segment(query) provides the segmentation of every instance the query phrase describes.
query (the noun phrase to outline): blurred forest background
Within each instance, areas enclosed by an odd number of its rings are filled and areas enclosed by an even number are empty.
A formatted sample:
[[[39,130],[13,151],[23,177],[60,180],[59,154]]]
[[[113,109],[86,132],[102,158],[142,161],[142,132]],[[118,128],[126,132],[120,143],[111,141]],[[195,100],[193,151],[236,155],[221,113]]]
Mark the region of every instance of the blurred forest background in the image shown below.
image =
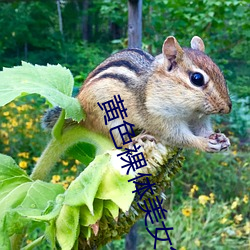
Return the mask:
[[[204,40],[207,54],[219,65],[225,75],[233,102],[233,109],[231,115],[214,117],[215,128],[220,130],[230,137],[232,146],[230,151],[218,154],[207,154],[192,150],[183,152],[186,158],[182,171],[173,181],[171,190],[166,191],[167,200],[165,203],[168,210],[168,226],[174,226],[171,238],[174,247],[179,250],[198,249],[249,249],[250,245],[249,197],[250,185],[250,158],[249,149],[250,115],[249,111],[250,101],[250,21],[250,1],[225,0],[221,1],[213,0],[192,1],[188,0],[143,0],[143,31],[142,35],[143,49],[154,55],[161,53],[161,46],[167,36],[174,35],[182,46],[188,47],[192,37],[197,34]],[[0,0],[0,68],[20,65],[21,60],[36,64],[61,64],[69,68],[74,75],[76,86],[80,86],[90,71],[112,53],[127,47],[128,5],[127,0],[65,0],[23,1],[19,0],[7,1]],[[0,109],[0,152],[11,155],[15,158],[21,167],[29,172],[31,167],[37,159],[46,143],[48,136],[41,130],[40,119],[47,105],[36,96],[27,97]],[[65,157],[58,165],[57,172],[53,173],[50,181],[60,183],[66,187],[81,171],[82,165]],[[138,234],[137,249],[153,249],[153,238],[149,237],[142,220],[138,225]],[[125,249],[125,238],[107,245],[105,249]],[[165,242],[159,242],[156,249],[169,249]],[[38,235],[39,231],[34,230],[31,235]],[[26,241],[32,241],[31,237]]]

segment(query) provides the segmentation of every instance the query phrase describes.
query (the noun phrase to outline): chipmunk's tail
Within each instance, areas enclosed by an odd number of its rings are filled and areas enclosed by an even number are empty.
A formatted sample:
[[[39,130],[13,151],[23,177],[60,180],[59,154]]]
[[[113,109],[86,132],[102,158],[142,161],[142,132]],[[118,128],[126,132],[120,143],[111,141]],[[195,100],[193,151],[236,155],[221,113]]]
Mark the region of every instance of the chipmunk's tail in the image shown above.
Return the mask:
[[[44,115],[41,120],[42,128],[46,130],[52,130],[52,129],[57,121],[61,113],[61,109],[62,110],[60,107],[56,106],[56,107],[49,109],[46,111],[45,111]]]

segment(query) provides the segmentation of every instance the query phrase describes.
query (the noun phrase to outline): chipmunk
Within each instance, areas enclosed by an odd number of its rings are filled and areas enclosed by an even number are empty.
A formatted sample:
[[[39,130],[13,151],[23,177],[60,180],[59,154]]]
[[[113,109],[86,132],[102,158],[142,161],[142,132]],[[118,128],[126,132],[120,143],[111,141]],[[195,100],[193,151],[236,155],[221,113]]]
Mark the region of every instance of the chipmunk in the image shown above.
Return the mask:
[[[77,97],[86,113],[86,120],[82,123],[85,127],[108,136],[111,128],[123,123],[123,119],[117,119],[104,124],[104,113],[97,104],[113,99],[115,95],[120,95],[124,102],[128,116],[125,121],[135,125],[135,128],[144,131],[146,135],[150,135],[163,144],[180,147],[191,147],[208,152],[218,152],[226,149],[231,145],[228,139],[223,133],[214,133],[210,120],[210,114],[226,114],[230,112],[232,106],[225,80],[219,68],[204,52],[205,48],[203,41],[200,37],[194,36],[191,41],[191,48],[181,48],[175,37],[170,36],[164,41],[161,54],[155,57],[140,49],[126,49],[112,55],[93,70],[86,79]],[[123,143],[118,132],[114,137],[118,145]]]

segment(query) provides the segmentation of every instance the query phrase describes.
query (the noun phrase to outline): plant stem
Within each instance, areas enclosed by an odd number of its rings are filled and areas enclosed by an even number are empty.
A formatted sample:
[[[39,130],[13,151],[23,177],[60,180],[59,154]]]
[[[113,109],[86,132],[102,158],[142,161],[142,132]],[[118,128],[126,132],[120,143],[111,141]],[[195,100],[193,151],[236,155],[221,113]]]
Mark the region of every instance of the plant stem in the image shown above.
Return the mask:
[[[84,142],[92,144],[96,147],[96,155],[103,154],[106,150],[110,150],[115,147],[112,142],[107,138],[97,133],[91,131],[79,125],[70,127],[64,130],[60,138],[52,138],[44,151],[38,161],[30,177],[34,180],[40,179],[41,180],[46,180],[46,179],[58,160],[59,160],[62,154],[71,146],[79,142]]]

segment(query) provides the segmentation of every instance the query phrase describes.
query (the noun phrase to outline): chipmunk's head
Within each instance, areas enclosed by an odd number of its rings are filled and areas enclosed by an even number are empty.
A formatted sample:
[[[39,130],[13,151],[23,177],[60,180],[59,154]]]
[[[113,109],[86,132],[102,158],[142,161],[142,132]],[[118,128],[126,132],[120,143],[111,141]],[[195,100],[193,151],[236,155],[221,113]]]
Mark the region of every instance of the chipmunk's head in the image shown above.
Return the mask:
[[[170,89],[174,89],[176,86],[176,98],[180,100],[180,93],[184,96],[181,101],[183,104],[192,106],[193,110],[199,112],[206,114],[224,113],[225,114],[230,112],[232,106],[227,87],[224,77],[217,65],[204,53],[205,47],[201,38],[196,36],[191,39],[191,48],[181,48],[175,37],[171,36],[165,40],[162,49],[162,55],[159,57],[161,68],[160,70],[163,78],[172,79],[171,85]]]

